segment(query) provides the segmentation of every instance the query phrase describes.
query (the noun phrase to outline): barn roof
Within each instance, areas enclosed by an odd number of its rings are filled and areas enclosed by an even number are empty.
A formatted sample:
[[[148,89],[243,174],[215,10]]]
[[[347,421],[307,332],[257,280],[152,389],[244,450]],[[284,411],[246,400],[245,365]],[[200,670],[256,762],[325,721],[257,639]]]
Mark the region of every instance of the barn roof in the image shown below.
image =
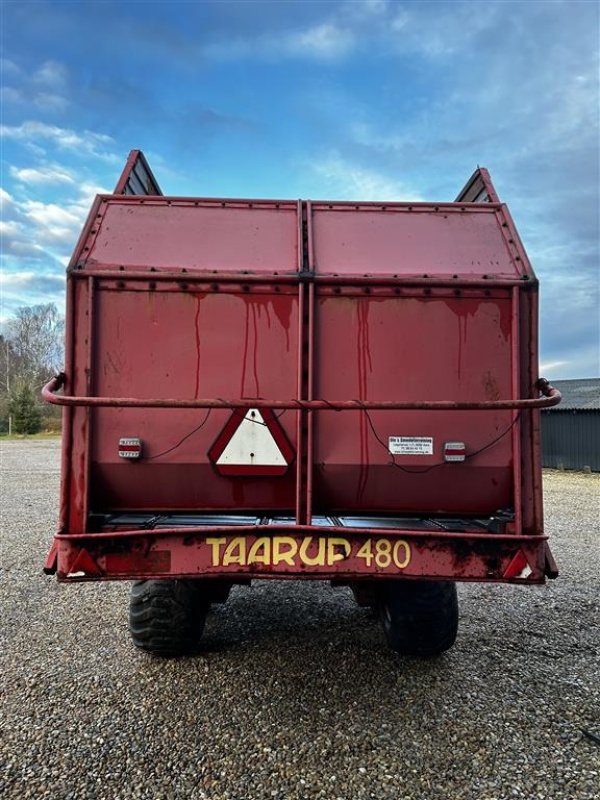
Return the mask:
[[[555,411],[582,410],[600,410],[600,378],[587,378],[585,379],[560,380],[550,381],[562,394],[562,402],[557,406],[548,410]]]

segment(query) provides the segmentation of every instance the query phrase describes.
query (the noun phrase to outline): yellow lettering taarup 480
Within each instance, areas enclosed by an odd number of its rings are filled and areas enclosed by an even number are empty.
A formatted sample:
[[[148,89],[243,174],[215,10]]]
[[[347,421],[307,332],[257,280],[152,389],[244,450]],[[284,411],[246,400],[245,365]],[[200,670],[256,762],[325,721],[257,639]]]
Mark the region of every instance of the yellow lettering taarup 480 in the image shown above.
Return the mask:
[[[454,202],[390,203],[164,197],[141,151],[132,151],[113,194],[97,196],[67,270],[66,369],[44,388],[45,400],[64,406],[60,522],[44,569],[62,581],[133,580],[129,623],[134,644],[154,654],[175,655],[196,649],[211,603],[225,601],[231,585],[259,578],[311,578],[351,586],[359,603],[378,607],[390,646],[402,654],[432,656],[452,646],[458,628],[457,580],[539,584],[558,574],[543,531],[540,454],[539,409],[560,402],[560,394],[538,375],[537,282],[506,206],[499,201],[487,171],[478,168]]]

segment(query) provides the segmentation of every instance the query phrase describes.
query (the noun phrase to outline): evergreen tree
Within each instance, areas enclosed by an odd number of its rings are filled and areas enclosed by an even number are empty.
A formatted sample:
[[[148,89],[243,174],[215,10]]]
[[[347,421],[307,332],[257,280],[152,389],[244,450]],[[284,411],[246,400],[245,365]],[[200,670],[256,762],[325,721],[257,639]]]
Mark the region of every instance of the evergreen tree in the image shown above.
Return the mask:
[[[11,413],[13,417],[13,424],[15,433],[22,434],[34,434],[41,430],[42,417],[40,409],[36,401],[34,393],[31,387],[27,384],[23,384],[16,391],[11,400]]]

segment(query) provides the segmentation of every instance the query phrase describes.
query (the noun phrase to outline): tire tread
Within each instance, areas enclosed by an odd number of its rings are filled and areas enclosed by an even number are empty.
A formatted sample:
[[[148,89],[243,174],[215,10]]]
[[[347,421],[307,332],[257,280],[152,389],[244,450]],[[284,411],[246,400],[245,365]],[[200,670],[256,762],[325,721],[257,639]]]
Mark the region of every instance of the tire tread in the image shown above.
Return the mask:
[[[166,656],[174,656],[190,654],[196,651],[203,631],[205,619],[208,607],[197,587],[196,582],[192,580],[165,580],[136,581],[131,588],[129,618],[129,630],[135,646],[153,655]]]
[[[424,657],[430,657],[438,655],[452,647],[456,639],[458,627],[458,604],[456,583],[447,581],[393,581],[383,587],[380,597],[380,612],[387,641],[391,648],[402,655]]]

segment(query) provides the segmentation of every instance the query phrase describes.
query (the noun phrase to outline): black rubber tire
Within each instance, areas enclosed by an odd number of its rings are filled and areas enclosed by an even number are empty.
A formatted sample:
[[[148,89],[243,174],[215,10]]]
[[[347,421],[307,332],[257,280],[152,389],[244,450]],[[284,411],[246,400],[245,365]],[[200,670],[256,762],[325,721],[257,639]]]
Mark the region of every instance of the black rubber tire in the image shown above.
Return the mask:
[[[165,579],[138,581],[132,585],[130,597],[129,627],[132,640],[135,646],[153,655],[171,657],[191,654],[197,651],[210,603],[198,585],[198,581]]]
[[[379,612],[388,645],[399,654],[407,656],[430,657],[438,655],[447,650],[455,643],[458,629],[458,600],[455,582],[439,581],[407,581],[389,581],[382,585],[379,594]]]
[[[199,587],[201,582],[202,587],[201,591],[205,594],[209,603],[214,604],[222,604],[226,603],[229,597],[233,584],[230,582],[218,579],[206,580],[198,581]]]
[[[373,581],[357,581],[349,584],[355,600],[358,606],[364,608],[370,608],[377,611],[379,599],[377,582]]]

